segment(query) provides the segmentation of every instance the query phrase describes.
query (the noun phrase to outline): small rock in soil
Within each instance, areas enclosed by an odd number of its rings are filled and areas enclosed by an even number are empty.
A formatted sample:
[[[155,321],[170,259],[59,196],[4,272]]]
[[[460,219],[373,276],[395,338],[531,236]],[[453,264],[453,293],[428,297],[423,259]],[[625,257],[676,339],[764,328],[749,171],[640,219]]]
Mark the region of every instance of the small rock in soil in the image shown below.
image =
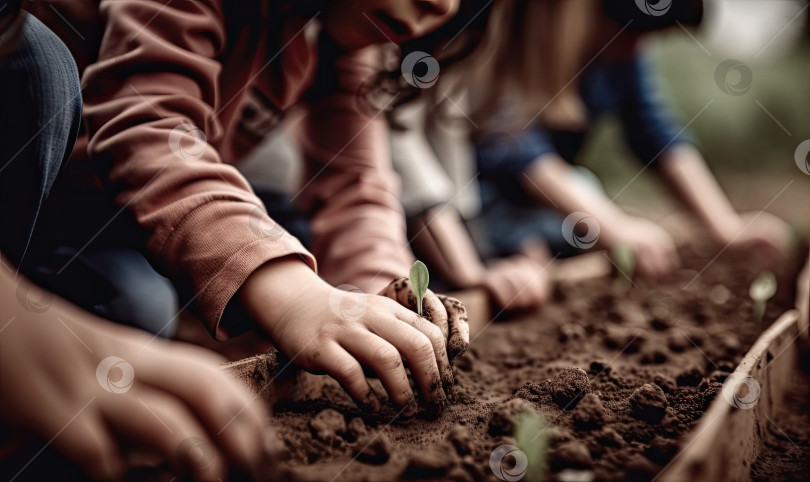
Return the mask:
[[[666,396],[661,388],[656,385],[649,384],[645,384],[633,392],[630,398],[630,406],[633,416],[638,419],[652,423],[660,423],[666,413],[667,403]]]
[[[563,443],[556,447],[550,452],[551,470],[554,472],[558,472],[563,469],[569,468],[580,469],[587,469],[592,467],[593,463],[589,450],[583,443],[575,441]]]
[[[340,435],[343,435],[347,429],[345,420],[342,414],[332,409],[326,409],[317,414],[310,422],[309,425],[316,437],[322,441],[330,445],[337,445],[341,443]]]
[[[583,396],[591,391],[589,378],[584,370],[574,367],[565,369],[551,381],[551,392],[552,400],[563,409],[572,410]]]
[[[534,406],[529,402],[522,398],[512,398],[494,409],[489,422],[489,433],[494,436],[501,435],[512,435],[516,424],[521,415],[535,412]]]
[[[604,423],[605,415],[605,411],[600,399],[596,394],[590,393],[582,399],[572,413],[572,418],[575,426],[581,430],[591,430],[600,427]]]
[[[354,456],[361,462],[373,465],[380,465],[384,464],[389,460],[392,450],[392,446],[390,441],[386,434],[382,433],[375,435],[367,434],[358,440],[354,448]]]

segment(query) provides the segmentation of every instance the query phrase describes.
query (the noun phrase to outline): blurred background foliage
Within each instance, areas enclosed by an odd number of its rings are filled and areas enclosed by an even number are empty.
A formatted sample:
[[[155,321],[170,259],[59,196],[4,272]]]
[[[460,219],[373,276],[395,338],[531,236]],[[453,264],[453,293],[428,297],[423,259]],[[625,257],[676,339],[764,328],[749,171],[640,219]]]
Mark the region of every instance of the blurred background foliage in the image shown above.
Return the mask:
[[[725,0],[744,4],[750,25],[736,17],[737,24],[730,34],[717,31],[719,22],[711,16],[698,32],[675,28],[651,35],[645,44],[659,78],[659,84],[677,118],[685,124],[694,119],[688,129],[710,166],[739,209],[758,210],[770,203],[768,210],[783,216],[807,234],[810,230],[810,178],[798,169],[794,160],[795,147],[810,137],[810,47],[806,18],[808,9],[803,1],[756,0]],[[608,193],[629,210],[655,215],[669,210],[674,205],[650,169],[633,181],[640,166],[623,142],[620,124],[612,117],[600,121],[581,156],[580,162],[595,172],[602,180]],[[735,96],[722,91],[715,81],[715,72],[719,64],[730,58],[741,61],[753,71],[753,84],[744,95]],[[759,27],[760,45],[741,46],[741,39],[754,37]],[[768,27],[756,8],[766,8],[774,25]],[[779,16],[773,17],[773,7],[780,3],[789,8]],[[717,14],[711,4],[720,2],[707,1],[707,15]],[[738,73],[731,71],[728,81],[733,84],[739,80]]]

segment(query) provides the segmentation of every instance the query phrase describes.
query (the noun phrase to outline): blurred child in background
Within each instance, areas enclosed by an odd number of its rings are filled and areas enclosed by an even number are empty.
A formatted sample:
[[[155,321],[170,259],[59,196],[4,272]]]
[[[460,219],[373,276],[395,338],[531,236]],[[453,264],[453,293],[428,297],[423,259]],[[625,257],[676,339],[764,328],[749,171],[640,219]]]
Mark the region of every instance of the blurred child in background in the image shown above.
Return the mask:
[[[624,213],[592,183],[586,182],[569,163],[574,160],[596,120],[604,115],[616,115],[621,123],[626,141],[644,167],[652,167],[705,226],[717,245],[751,252],[772,263],[784,258],[790,249],[789,228],[783,221],[761,212],[755,222],[750,216],[737,213],[712,176],[700,154],[686,133],[686,127],[673,119],[658,88],[642,44],[645,34],[678,24],[698,24],[702,16],[702,1],[674,2],[667,12],[659,16],[648,15],[631,2],[604,1],[591,5],[580,3],[576,18],[594,28],[577,30],[582,36],[574,42],[583,48],[575,64],[565,63],[557,57],[534,59],[547,76],[564,69],[571,83],[577,83],[580,102],[565,102],[564,115],[544,116],[544,109],[570,93],[565,88],[540,94],[535,101],[514,97],[501,105],[499,113],[477,136],[478,166],[490,193],[483,212],[493,242],[500,242],[504,250],[515,249],[507,243],[518,243],[520,239],[504,237],[503,232],[548,233],[548,216],[538,207],[552,205],[564,216],[577,212],[593,216],[600,226],[599,245],[609,249],[622,245],[630,246],[636,254],[636,268],[639,275],[663,276],[675,269],[679,262],[674,243],[669,234],[651,221]],[[548,237],[556,237],[561,225],[557,224]],[[511,131],[504,125],[519,126]],[[564,34],[557,42],[565,42]]]

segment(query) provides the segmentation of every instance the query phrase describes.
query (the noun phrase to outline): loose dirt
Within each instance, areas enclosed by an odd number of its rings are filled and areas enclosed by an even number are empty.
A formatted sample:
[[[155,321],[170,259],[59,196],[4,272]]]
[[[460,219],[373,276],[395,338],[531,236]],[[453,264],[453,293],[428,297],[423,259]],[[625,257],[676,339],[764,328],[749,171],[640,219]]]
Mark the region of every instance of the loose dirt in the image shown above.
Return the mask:
[[[779,291],[768,304],[763,323],[755,320],[747,289],[761,269],[731,255],[687,248],[682,251],[683,267],[671,277],[654,282],[601,279],[562,283],[556,288],[553,301],[539,312],[514,321],[492,324],[475,337],[468,352],[453,366],[456,383],[452,404],[437,418],[423,414],[405,420],[390,406],[379,415],[361,414],[336,384],[325,377],[312,377],[294,390],[295,396],[276,402],[273,423],[288,449],[281,467],[285,480],[498,480],[489,463],[494,449],[504,444],[515,444],[514,433],[523,413],[532,412],[542,415],[544,421],[537,438],[549,442],[545,476],[558,480],[651,480],[665,468],[679,451],[682,436],[689,431],[718,393],[724,381],[765,327],[792,306],[796,269],[779,271]],[[508,472],[517,459],[507,454],[501,467]],[[762,468],[761,473],[776,474],[781,468]]]

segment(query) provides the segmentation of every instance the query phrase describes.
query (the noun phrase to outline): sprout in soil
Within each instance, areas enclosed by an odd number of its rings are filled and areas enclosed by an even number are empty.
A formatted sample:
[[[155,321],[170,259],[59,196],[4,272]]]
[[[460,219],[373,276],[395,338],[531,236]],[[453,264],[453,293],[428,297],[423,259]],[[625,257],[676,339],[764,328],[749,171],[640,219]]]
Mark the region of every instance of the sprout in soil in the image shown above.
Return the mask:
[[[542,481],[548,469],[548,455],[550,443],[550,425],[541,414],[531,411],[520,415],[517,421],[515,431],[515,438],[517,446],[524,452],[528,461],[524,481]]]
[[[425,264],[417,259],[410,269],[409,276],[411,288],[416,298],[417,304],[417,311],[420,317],[423,315],[423,299],[428,287],[429,279],[429,273]]]
[[[754,319],[761,323],[765,313],[767,301],[776,294],[777,286],[777,281],[773,272],[765,271],[758,276],[752,283],[749,288],[749,295],[754,303]]]
[[[628,287],[633,283],[632,279],[634,275],[636,264],[634,249],[628,244],[619,244],[614,247],[611,253],[611,257],[614,261],[616,270],[615,277],[622,279]]]

